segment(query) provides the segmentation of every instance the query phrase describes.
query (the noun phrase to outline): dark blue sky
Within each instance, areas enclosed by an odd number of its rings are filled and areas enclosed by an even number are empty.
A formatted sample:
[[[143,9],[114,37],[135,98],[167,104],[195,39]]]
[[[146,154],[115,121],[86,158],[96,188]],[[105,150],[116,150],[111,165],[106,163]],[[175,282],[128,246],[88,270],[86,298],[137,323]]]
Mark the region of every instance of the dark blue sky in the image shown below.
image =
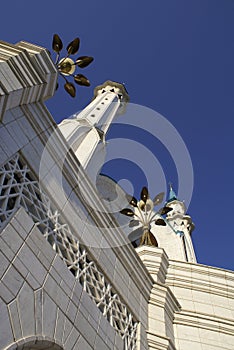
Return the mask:
[[[4,2],[1,6],[1,18],[0,25],[1,39],[13,43],[22,40],[32,42],[50,49],[53,34],[58,33],[66,44],[78,35],[81,40],[80,55],[90,55],[96,57],[92,65],[81,72],[91,80],[92,88],[78,88],[77,97],[74,101],[61,90],[46,104],[57,122],[83,108],[91,99],[93,88],[108,79],[125,83],[132,102],[149,107],[160,113],[172,123],[183,139],[190,153],[194,169],[194,189],[189,211],[196,225],[193,238],[198,260],[202,263],[230,269],[234,269],[234,232],[232,220],[234,192],[233,188],[234,170],[233,140],[234,124],[234,0],[154,0],[146,1],[120,0],[116,2],[107,0],[73,1],[62,2],[51,0],[23,1]],[[127,138],[135,138],[155,153],[166,175],[167,181],[173,181],[176,190],[178,182],[175,166],[168,152],[158,140],[153,140],[150,136],[135,130],[121,129],[122,126],[111,131],[111,137],[118,137],[119,133]],[[122,166],[116,160],[116,164],[106,164],[105,169],[109,175],[117,179],[126,178],[133,182],[135,191],[139,192],[144,183],[143,169],[138,169],[129,163]],[[157,185],[157,174],[155,174],[155,193],[162,191]]]

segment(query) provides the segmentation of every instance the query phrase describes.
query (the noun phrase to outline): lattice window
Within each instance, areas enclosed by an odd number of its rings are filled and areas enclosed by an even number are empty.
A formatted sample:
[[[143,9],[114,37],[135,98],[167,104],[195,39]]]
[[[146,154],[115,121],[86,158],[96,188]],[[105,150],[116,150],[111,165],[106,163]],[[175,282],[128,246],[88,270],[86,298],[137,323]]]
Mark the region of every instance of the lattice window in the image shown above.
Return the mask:
[[[87,292],[110,323],[120,335],[124,341],[125,346],[125,350],[133,350],[136,346],[136,339],[137,323],[128,309],[94,261],[91,260],[87,251],[73,235],[68,225],[64,223],[59,212],[53,208],[48,196],[40,190],[38,182],[34,180],[29,168],[20,158],[18,154],[0,168],[0,226],[13,215],[13,214],[21,205],[27,211],[52,247],[65,262],[68,268],[79,281],[82,285],[84,290]]]

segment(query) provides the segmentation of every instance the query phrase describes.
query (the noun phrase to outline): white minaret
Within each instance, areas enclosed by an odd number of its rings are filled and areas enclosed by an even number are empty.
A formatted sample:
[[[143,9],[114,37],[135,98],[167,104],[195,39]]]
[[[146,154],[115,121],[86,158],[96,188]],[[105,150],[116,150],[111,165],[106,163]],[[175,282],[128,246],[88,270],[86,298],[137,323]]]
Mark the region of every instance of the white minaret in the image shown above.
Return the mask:
[[[91,180],[95,181],[97,175],[105,160],[105,138],[112,121],[116,115],[124,113],[125,108],[128,101],[129,97],[124,85],[116,82],[108,81],[94,89],[94,99],[82,112],[75,114],[72,118],[63,120],[60,124],[59,127],[64,137],[75,153],[79,161],[89,176]]]
[[[166,252],[170,259],[191,262],[196,262],[196,258],[191,238],[191,234],[195,226],[194,225],[190,216],[186,214],[186,208],[184,202],[178,200],[176,195],[171,185],[170,186],[168,199],[165,206],[173,209],[167,213],[166,218],[167,226],[158,228],[157,226],[153,228],[152,233],[154,233],[157,238],[159,245],[159,247],[164,248]]]
[[[180,236],[183,254],[184,254],[184,259],[189,262],[196,262],[196,258],[191,238],[191,234],[195,227],[190,216],[186,214],[186,208],[184,203],[177,199],[177,197],[170,184],[170,188],[169,197],[167,203],[167,207],[174,209],[167,213],[167,220],[168,224],[172,227],[176,234]]]

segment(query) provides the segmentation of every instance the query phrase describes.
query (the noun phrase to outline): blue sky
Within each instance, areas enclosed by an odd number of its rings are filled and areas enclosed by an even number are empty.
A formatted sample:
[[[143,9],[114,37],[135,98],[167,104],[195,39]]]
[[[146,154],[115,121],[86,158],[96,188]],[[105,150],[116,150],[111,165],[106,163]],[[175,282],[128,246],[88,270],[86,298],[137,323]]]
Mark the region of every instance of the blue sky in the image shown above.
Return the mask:
[[[232,222],[234,190],[233,191],[234,167],[233,142],[234,90],[234,0],[152,0],[146,1],[120,0],[116,2],[101,0],[57,2],[53,0],[36,2],[22,0],[22,1],[4,2],[1,6],[1,18],[0,25],[1,39],[13,43],[22,40],[32,42],[50,49],[53,34],[58,33],[66,44],[78,35],[81,40],[80,55],[94,55],[95,61],[81,72],[89,78],[92,84],[91,88],[80,87],[77,92],[77,98],[73,101],[61,88],[47,104],[57,123],[84,107],[92,99],[92,88],[108,79],[125,83],[132,102],[151,108],[165,117],[177,130],[183,139],[190,153],[194,170],[194,187],[192,200],[188,211],[196,225],[193,236],[198,262],[229,269],[234,269],[234,231]],[[122,136],[135,139],[154,152],[164,171],[167,182],[172,181],[177,191],[178,179],[175,165],[168,152],[160,142],[141,130],[115,126],[110,132],[110,137]],[[105,165],[104,171],[118,180],[127,178],[134,184],[135,193],[139,192],[144,183],[144,169],[138,169],[134,164],[116,161]],[[155,194],[161,191],[157,184],[157,174],[155,174]]]

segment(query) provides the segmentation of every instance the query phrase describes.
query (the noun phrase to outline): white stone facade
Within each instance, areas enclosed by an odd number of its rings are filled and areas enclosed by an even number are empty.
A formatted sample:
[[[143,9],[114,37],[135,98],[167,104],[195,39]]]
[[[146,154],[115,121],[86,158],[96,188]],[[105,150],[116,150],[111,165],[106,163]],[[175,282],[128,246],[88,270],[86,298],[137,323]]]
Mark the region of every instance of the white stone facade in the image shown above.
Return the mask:
[[[0,211],[1,227],[1,280],[0,287],[1,309],[1,323],[0,349],[125,349],[146,349],[147,303],[152,284],[152,280],[146,269],[113,218],[104,207],[97,192],[87,177],[77,158],[61,134],[43,102],[49,96],[42,94],[39,98],[25,101],[18,99],[18,104],[6,105],[13,92],[9,91],[9,95],[1,94],[2,107],[0,132],[1,144],[0,180],[1,186]],[[42,49],[35,47],[46,72],[51,67],[51,81],[45,82],[54,90],[54,66],[39,55]],[[35,64],[33,47],[32,45],[28,64]],[[9,78],[5,73],[5,81],[19,78],[14,71]],[[12,50],[12,46],[4,43],[4,49]]]
[[[174,349],[183,350],[187,349],[196,350],[233,349],[234,341],[234,272],[203,265],[173,260],[168,259],[162,248],[141,247],[136,250],[149,270],[155,281],[151,294],[149,305],[149,323],[148,327],[150,349]]]
[[[62,123],[69,126],[69,132],[63,136],[44,104],[44,100],[52,96],[56,87],[57,72],[46,50],[24,42],[14,45],[0,42],[0,237],[0,350],[26,349],[75,350],[144,350],[149,349],[188,350],[232,350],[234,345],[234,272],[197,264],[191,241],[191,218],[177,208],[179,202],[168,204],[175,207],[167,219],[170,225],[160,231],[154,231],[160,244],[159,248],[144,246],[135,250],[113,216],[107,211],[105,203],[87,176],[92,158],[99,140],[93,139],[94,143],[83,162],[79,160],[79,143],[69,142],[68,138],[72,137],[74,121]],[[114,90],[109,82],[96,90],[96,99],[91,104],[101,103],[103,98],[127,98],[124,91],[116,82]],[[126,106],[117,99],[116,107],[101,131],[106,133],[115,113]],[[80,117],[87,119],[85,113],[90,114],[90,105]],[[185,246],[178,231],[183,231],[186,241]],[[87,133],[100,127],[88,125]],[[98,108],[96,118],[104,116]],[[171,248],[177,241],[177,250]]]

